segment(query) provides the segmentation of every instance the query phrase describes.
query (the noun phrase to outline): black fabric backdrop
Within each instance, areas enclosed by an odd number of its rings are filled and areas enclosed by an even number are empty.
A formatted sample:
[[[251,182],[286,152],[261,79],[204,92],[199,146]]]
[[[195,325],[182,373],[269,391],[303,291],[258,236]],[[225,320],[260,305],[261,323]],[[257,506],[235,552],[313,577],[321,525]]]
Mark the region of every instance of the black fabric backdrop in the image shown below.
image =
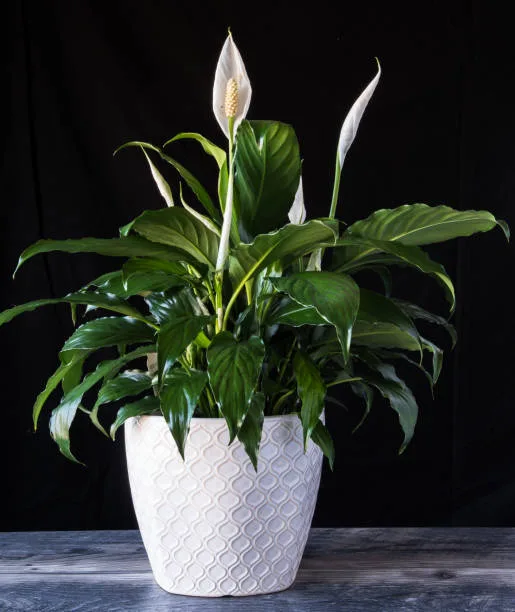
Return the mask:
[[[31,260],[12,282],[11,275],[21,249],[40,238],[109,237],[143,209],[162,206],[141,154],[131,149],[112,159],[113,150],[126,140],[139,139],[160,143],[180,131],[199,131],[221,145],[225,142],[211,112],[211,88],[217,58],[229,25],[245,60],[254,91],[249,117],[278,119],[295,125],[301,145],[306,202],[310,217],[328,213],[334,156],[340,125],[350,105],[375,72],[374,55],[380,58],[384,73],[344,167],[339,216],[350,222],[378,208],[413,202],[444,203],[460,208],[485,208],[514,224],[515,150],[512,31],[509,18],[488,2],[424,3],[326,3],[320,0],[302,9],[290,2],[264,3],[140,1],[38,1],[12,2],[4,21],[2,134],[4,145],[1,198],[1,309],[39,297],[61,296],[116,266],[119,260],[83,255],[52,254]],[[350,401],[348,411],[329,404],[326,417],[336,442],[337,456],[334,473],[325,468],[314,525],[515,525],[515,425],[512,340],[514,331],[510,293],[515,257],[499,231],[431,248],[457,282],[459,306],[454,320],[461,336],[457,350],[448,353],[434,401],[417,373],[409,377],[418,394],[421,412],[414,441],[400,458],[396,453],[402,437],[394,413],[379,400],[363,427],[351,435],[362,409]],[[72,446],[88,467],[76,466],[62,457],[48,434],[48,408],[36,435],[31,432],[31,406],[57,364],[57,352],[72,328],[67,306],[51,306],[22,316],[1,329],[3,516],[0,530],[135,528],[125,468],[123,436],[114,444],[103,438],[83,417],[72,429]],[[399,269],[393,286],[396,296],[418,296],[425,306],[446,313],[438,285]],[[176,144],[175,155],[213,186],[210,164],[192,144]],[[160,167],[175,187],[178,179],[169,168]]]

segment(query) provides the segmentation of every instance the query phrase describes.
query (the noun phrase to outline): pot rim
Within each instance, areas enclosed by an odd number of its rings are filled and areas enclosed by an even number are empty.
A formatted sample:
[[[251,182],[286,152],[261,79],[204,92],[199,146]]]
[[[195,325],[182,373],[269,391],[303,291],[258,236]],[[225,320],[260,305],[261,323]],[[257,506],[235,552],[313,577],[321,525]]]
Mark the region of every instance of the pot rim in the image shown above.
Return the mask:
[[[283,419],[288,418],[298,418],[300,421],[300,415],[296,413],[288,413],[290,414],[276,415],[265,415],[264,418],[266,421]],[[192,417],[190,422],[208,422],[225,421],[225,417]],[[151,414],[147,415],[138,415],[131,418],[139,418],[137,419],[146,418],[166,418],[161,414]]]

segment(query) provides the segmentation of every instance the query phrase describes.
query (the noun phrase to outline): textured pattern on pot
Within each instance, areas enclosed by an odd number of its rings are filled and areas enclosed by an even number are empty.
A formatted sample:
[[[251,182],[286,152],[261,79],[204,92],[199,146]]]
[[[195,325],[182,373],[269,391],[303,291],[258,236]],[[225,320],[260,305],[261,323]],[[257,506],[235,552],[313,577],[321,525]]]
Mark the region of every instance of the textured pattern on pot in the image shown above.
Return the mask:
[[[146,416],[131,418],[124,424],[128,469],[133,501],[140,530],[156,582],[164,589],[172,593],[202,596],[244,595],[268,593],[288,588],[294,581],[306,543],[315,506],[321,476],[322,452],[310,439],[306,454],[303,449],[301,421],[296,415],[265,417],[257,473],[237,438],[229,448],[227,426],[224,419],[192,418],[184,463],[164,419],[160,416]]]

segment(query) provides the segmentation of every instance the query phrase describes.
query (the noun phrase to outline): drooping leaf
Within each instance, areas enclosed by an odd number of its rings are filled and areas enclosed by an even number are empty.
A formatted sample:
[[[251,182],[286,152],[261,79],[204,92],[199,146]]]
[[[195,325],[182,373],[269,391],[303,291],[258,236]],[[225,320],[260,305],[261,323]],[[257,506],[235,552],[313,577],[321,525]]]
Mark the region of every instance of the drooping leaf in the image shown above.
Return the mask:
[[[314,306],[305,306],[294,300],[286,298],[272,310],[267,318],[267,323],[271,325],[274,324],[282,324],[296,327],[304,325],[311,325],[315,326],[322,325],[327,325],[327,321],[320,315]]]
[[[276,232],[258,235],[252,244],[242,244],[231,252],[229,272],[234,287],[240,286],[252,278],[259,272],[276,261],[283,260],[287,264],[297,258],[311,251],[321,244],[334,243],[337,236],[338,226],[332,219],[316,219],[301,225],[288,224]]]
[[[116,149],[115,154],[124,149],[130,147],[139,147],[157,152],[161,157],[164,160],[175,168],[179,174],[185,181],[197,198],[207,211],[212,218],[218,220],[219,216],[207,191],[196,177],[188,170],[173,158],[167,155],[157,146],[141,141],[132,141],[124,144]]]
[[[175,249],[179,249],[187,254],[190,259],[210,267],[214,268],[218,252],[219,238],[217,234],[207,228],[201,221],[184,209],[177,207],[144,212],[127,226],[126,231],[134,231],[145,238],[154,243],[159,243]]]
[[[351,388],[355,395],[363,399],[365,403],[365,409],[362,417],[358,423],[353,429],[353,434],[363,424],[370,412],[373,400],[374,394],[373,389],[368,385],[362,381],[359,381],[351,384]]]
[[[219,169],[221,169],[226,162],[227,156],[225,151],[203,136],[201,134],[192,132],[184,132],[178,134],[164,143],[162,149],[164,149],[171,143],[185,139],[197,141],[202,147],[205,152],[213,157],[216,161]]]
[[[225,107],[227,87],[231,80],[235,81],[237,89],[237,106],[234,118],[234,132],[238,127],[247,114],[250,103],[252,92],[250,81],[241,55],[233,40],[232,35],[229,33],[219,57],[216,69],[213,90],[213,111],[220,126],[227,138],[230,137],[229,133],[228,116]]]
[[[50,432],[52,437],[57,443],[62,454],[71,460],[77,462],[70,449],[70,444],[69,431],[84,394],[103,378],[116,372],[127,363],[146,354],[155,350],[155,346],[149,345],[137,349],[119,358],[102,362],[98,365],[95,371],[87,375],[81,383],[64,396],[58,407],[53,410],[50,421]]]
[[[293,128],[286,124],[270,121],[244,121],[237,132],[235,159],[235,205],[237,213],[240,234],[245,242],[250,242],[254,236],[276,230],[285,224],[299,185],[301,166],[298,142]]]
[[[182,183],[180,183],[180,199],[183,206],[188,213],[189,213],[206,226],[208,230],[214,233],[220,238],[220,228],[208,217],[200,213],[193,208],[189,206],[185,200],[183,193],[182,187]]]
[[[429,255],[418,246],[407,246],[397,242],[345,236],[336,243],[336,247],[345,247],[341,250],[337,248],[335,252],[335,268],[339,271],[348,273],[381,263],[386,265],[399,264],[408,265],[434,277],[440,282],[444,289],[447,298],[451,306],[451,313],[455,307],[455,292],[453,284],[442,265],[430,259]],[[384,258],[380,252],[386,253],[388,257]]]
[[[155,292],[145,297],[145,301],[152,315],[160,325],[165,324],[169,319],[186,316],[201,315],[203,312],[193,293],[189,288],[186,287],[181,289],[164,292]]]
[[[371,214],[368,218],[358,221],[347,228],[346,234],[384,241],[388,240],[398,242],[405,245],[426,245],[490,230],[499,225],[505,232],[505,224],[500,224],[490,212],[482,210],[478,211],[474,210],[458,211],[447,206],[432,206],[418,203],[410,205],[405,205],[392,209],[380,209]]]
[[[394,299],[395,303],[408,315],[413,318],[422,320],[442,326],[450,336],[453,349],[457,341],[457,333],[455,327],[451,324],[445,318],[428,311],[416,304],[397,299]]]
[[[158,378],[161,385],[165,376],[189,344],[193,342],[197,336],[205,327],[212,318],[208,316],[204,316],[187,315],[185,316],[178,316],[170,319],[160,329],[157,342],[158,364]]]
[[[111,426],[110,431],[110,436],[114,441],[116,433],[120,426],[124,424],[128,418],[156,413],[160,407],[159,398],[152,396],[146,396],[146,397],[124,406],[119,409],[115,420]]]
[[[265,397],[263,393],[257,392],[252,395],[248,411],[239,430],[237,435],[239,440],[243,445],[246,452],[257,474],[258,466],[258,457],[264,419]]]
[[[302,272],[295,273],[288,277],[272,278],[270,282],[280,291],[286,292],[291,298],[305,306],[314,307],[320,316],[328,323],[334,325],[341,347],[344,360],[348,360],[353,326],[358,312],[360,296],[359,287],[349,275],[326,272]]]
[[[411,318],[392,300],[375,292],[360,288],[360,301],[358,314],[358,318],[369,323],[375,323],[380,322],[393,324],[414,338],[418,345],[421,357],[422,357],[422,346],[419,333]]]
[[[145,323],[136,319],[129,317],[104,317],[89,321],[78,327],[75,331],[65,343],[61,352],[79,349],[96,349],[104,347],[115,346],[119,344],[149,343],[154,340],[155,330]]]
[[[251,398],[257,384],[265,352],[263,341],[254,335],[246,341],[237,341],[229,332],[223,331],[216,335],[207,350],[208,368],[209,379],[221,411],[228,425],[231,444],[241,427],[249,408]]]
[[[33,421],[34,429],[36,431],[40,414],[46,402],[51,394],[64,380],[67,374],[73,371],[77,364],[82,364],[87,356],[87,351],[77,351],[70,355],[68,360],[63,360],[57,369],[48,380],[44,389],[37,397],[33,409]]]
[[[392,323],[379,321],[376,322],[359,320],[355,322],[352,334],[352,343],[361,346],[391,348],[398,348],[413,351],[419,351],[420,347],[419,342],[411,335]]]
[[[86,350],[78,350],[76,351],[60,352],[59,357],[62,364],[68,364],[73,359],[74,363],[66,373],[61,382],[63,393],[66,394],[80,382],[82,375],[84,362],[90,352]],[[77,359],[77,355],[82,358]]]
[[[180,455],[184,460],[185,444],[190,426],[190,422],[202,392],[208,380],[206,372],[195,370],[187,371],[181,368],[174,368],[166,375],[163,388],[160,393],[161,403],[161,410],[179,450]]]
[[[64,303],[81,304],[112,311],[140,319],[144,317],[134,308],[127,303],[114,296],[95,292],[76,292],[68,295],[62,298],[52,298],[36,300],[11,308],[0,313],[0,326],[10,321],[21,313],[32,311],[41,306]]]
[[[303,428],[304,448],[306,450],[308,440],[319,421],[319,418],[323,411],[326,392],[326,388],[318,369],[307,354],[297,351],[293,361],[293,366],[297,387],[297,391],[302,403],[300,414]]]
[[[144,258],[134,257],[125,262],[122,268],[122,275],[124,280],[126,280],[133,274],[139,273],[162,272],[172,275],[188,277],[188,271],[183,264],[176,262],[165,261],[161,259]]]
[[[311,438],[315,444],[319,446],[325,456],[327,457],[331,471],[333,472],[335,455],[334,443],[328,429],[320,419],[319,419],[311,434]]]
[[[150,257],[173,261],[186,261],[194,264],[197,260],[185,251],[147,240],[139,236],[123,236],[119,238],[104,239],[98,238],[90,238],[59,240],[40,240],[24,250],[20,256],[14,275],[25,262],[35,255],[55,251],[71,253],[94,253],[105,256],[124,257]]]

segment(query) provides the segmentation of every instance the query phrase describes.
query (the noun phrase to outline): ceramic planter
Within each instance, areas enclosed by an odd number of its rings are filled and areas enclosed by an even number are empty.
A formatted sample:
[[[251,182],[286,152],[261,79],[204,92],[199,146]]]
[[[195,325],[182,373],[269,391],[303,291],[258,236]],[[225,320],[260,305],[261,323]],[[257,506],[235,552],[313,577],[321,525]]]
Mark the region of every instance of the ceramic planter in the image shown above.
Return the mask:
[[[228,430],[224,419],[193,418],[186,446],[185,462],[181,458],[163,416],[146,416],[131,418],[124,424],[129,478],[136,516],[156,582],[164,589],[172,593],[202,596],[247,595],[275,592],[288,588],[294,581],[306,543],[318,493],[323,455],[318,447],[309,440],[307,452],[303,451],[301,422],[296,415],[265,417],[257,475],[238,439],[228,446]]]

